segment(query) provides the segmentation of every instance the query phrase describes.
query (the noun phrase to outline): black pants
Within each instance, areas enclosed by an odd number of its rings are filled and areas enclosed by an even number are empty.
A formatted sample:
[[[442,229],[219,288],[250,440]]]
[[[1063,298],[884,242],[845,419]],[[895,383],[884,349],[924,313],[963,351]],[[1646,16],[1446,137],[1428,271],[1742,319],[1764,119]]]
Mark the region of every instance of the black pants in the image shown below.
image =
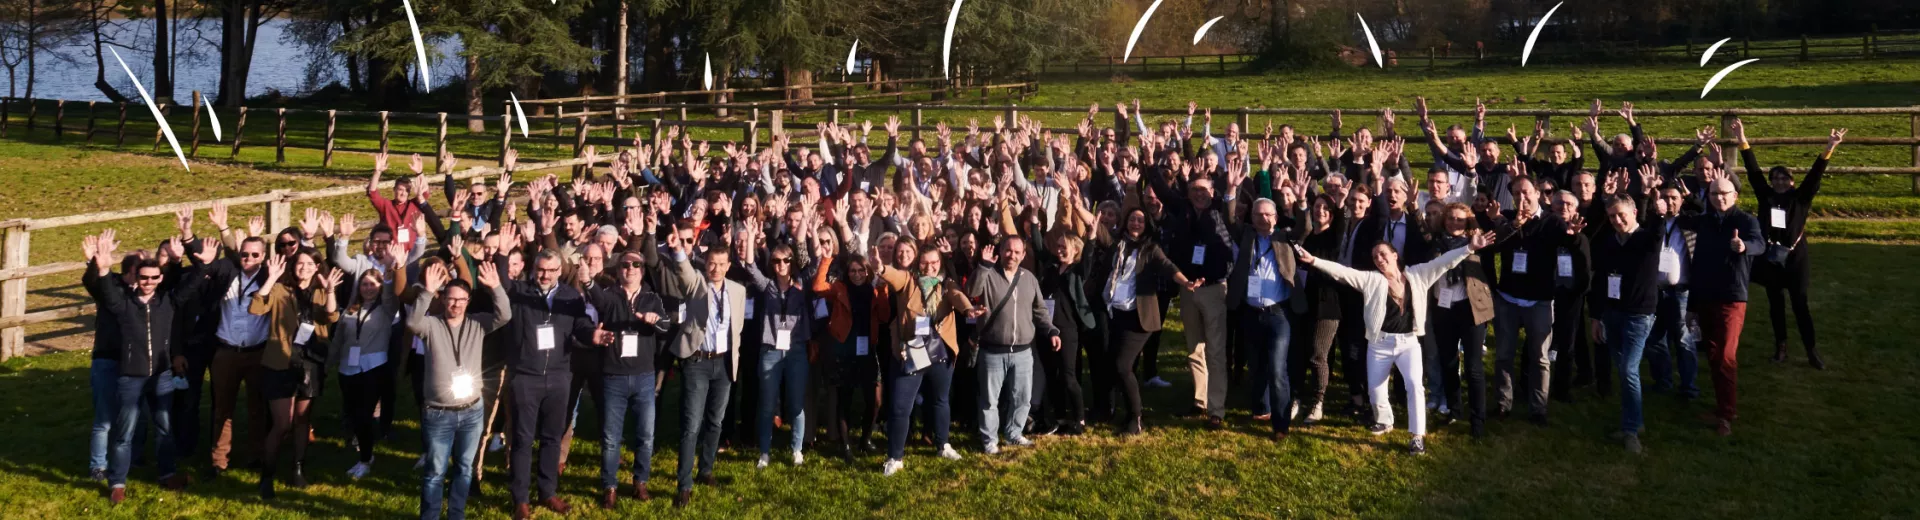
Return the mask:
[[[1097,336],[1090,331],[1082,330],[1072,319],[1055,319],[1056,326],[1060,331],[1060,348],[1057,352],[1044,345],[1035,345],[1043,369],[1035,373],[1045,372],[1048,386],[1044,387],[1047,396],[1035,409],[1035,422],[1042,427],[1084,423],[1084,400],[1079,379],[1080,353],[1082,342]],[[1036,387],[1036,395],[1041,393],[1041,387]]]
[[[721,420],[719,433],[720,437],[740,446],[757,446],[757,428],[749,421],[744,428],[740,423],[757,417],[758,410],[759,378],[749,376],[732,382],[727,403],[728,411]],[[739,366],[757,370],[762,349],[758,340],[743,337],[739,355]],[[755,331],[760,330],[760,320],[748,320],[744,330]]]
[[[845,446],[851,445],[850,431],[853,424],[861,425],[863,441],[869,442],[880,415],[880,399],[879,376],[881,369],[879,360],[886,357],[882,349],[875,347],[866,356],[834,354],[833,367],[834,377],[830,379],[834,392],[833,407],[825,414],[830,418],[827,424],[827,430]],[[855,414],[856,402],[863,413]]]
[[[1158,361],[1161,342],[1161,330],[1156,329],[1150,335],[1145,344],[1144,350],[1139,354],[1143,356],[1141,373],[1144,379],[1150,379],[1158,377],[1159,371]],[[1157,296],[1160,310],[1160,315],[1154,319],[1164,322],[1166,315],[1172,307],[1172,300],[1178,291],[1172,290],[1161,291]]]
[[[1125,429],[1141,418],[1143,408],[1139,382],[1134,373],[1134,362],[1151,342],[1152,334],[1144,331],[1138,319],[1138,311],[1115,311],[1116,315],[1111,322],[1110,337],[1108,349],[1111,358],[1109,367],[1122,394],[1125,408],[1120,410],[1116,422]],[[1096,393],[1105,394],[1106,389],[1096,389]]]
[[[172,436],[176,447],[176,453],[184,456],[198,452],[198,442],[201,428],[200,421],[201,416],[200,411],[206,378],[216,345],[198,345],[187,350],[187,372],[179,375],[187,380],[189,387],[185,390],[174,390],[171,411]]]
[[[1324,402],[1325,392],[1330,382],[1329,357],[1338,332],[1339,320],[1323,319],[1303,319],[1300,326],[1293,327],[1294,338],[1289,349],[1288,371],[1294,398],[1300,402],[1303,409]]]
[[[1343,316],[1354,316],[1355,318],[1341,320],[1336,331],[1336,339],[1341,351],[1342,373],[1351,401],[1357,404],[1364,404],[1368,403],[1366,354],[1368,342],[1364,330],[1365,326],[1359,310],[1349,313],[1343,313]]]
[[[1453,410],[1465,410],[1473,424],[1484,422],[1486,413],[1486,385],[1484,357],[1484,345],[1487,334],[1487,324],[1475,322],[1469,301],[1454,302],[1452,309],[1440,309],[1437,305],[1430,309],[1431,314],[1429,335],[1434,339],[1439,356],[1439,371],[1441,375],[1440,393]],[[1468,399],[1463,408],[1459,399],[1463,360]]]
[[[540,499],[553,497],[556,491],[561,448],[560,441],[565,432],[569,416],[568,395],[571,389],[571,373],[563,371],[551,371],[543,375],[513,374],[509,383],[514,409],[513,426],[509,440],[511,448],[510,464],[512,497],[516,504],[530,504],[529,489],[534,472],[532,445],[536,439],[540,442],[538,471]]]
[[[1789,253],[1784,267],[1773,266],[1762,259],[1754,263],[1754,269],[1764,273],[1760,281],[1766,289],[1769,305],[1769,314],[1773,329],[1776,345],[1784,345],[1787,341],[1786,305],[1782,305],[1783,293],[1789,297],[1801,340],[1809,357],[1817,355],[1814,322],[1806,299],[1810,283],[1810,256],[1807,244],[1803,243]]]
[[[380,421],[374,414],[382,396],[392,394],[394,382],[392,364],[388,363],[353,375],[340,375],[339,382],[347,421],[358,444],[358,461],[364,463],[373,461],[375,445],[380,435]]]
[[[1553,301],[1553,330],[1550,349],[1555,360],[1551,362],[1550,395],[1559,398],[1567,398],[1571,389],[1591,382],[1600,396],[1611,396],[1613,376],[1611,351],[1604,346],[1591,344],[1585,312],[1585,294],[1558,294]]]

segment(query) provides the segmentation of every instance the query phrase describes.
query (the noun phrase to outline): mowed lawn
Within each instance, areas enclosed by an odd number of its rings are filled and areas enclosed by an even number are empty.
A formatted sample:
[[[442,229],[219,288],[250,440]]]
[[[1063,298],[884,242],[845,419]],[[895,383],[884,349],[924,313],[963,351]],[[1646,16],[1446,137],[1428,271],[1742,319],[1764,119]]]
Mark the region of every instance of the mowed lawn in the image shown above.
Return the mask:
[[[1242,410],[1231,414],[1229,432],[1206,431],[1194,420],[1175,419],[1190,394],[1177,325],[1164,337],[1160,363],[1173,388],[1147,390],[1149,435],[1122,441],[1102,429],[1080,438],[1040,437],[1038,448],[1008,450],[996,458],[980,455],[971,433],[955,436],[967,459],[956,462],[935,458],[932,447],[911,445],[905,473],[887,479],[878,474],[881,454],[862,454],[852,467],[820,451],[798,469],[782,462],[754,471],[750,453],[725,452],[717,466],[721,488],[698,487],[692,507],[680,513],[669,508],[679,431],[678,380],[670,382],[660,413],[651,503],[626,502],[614,514],[597,509],[599,444],[578,438],[560,490],[582,519],[663,515],[710,518],[1254,517],[1485,518],[1910,518],[1920,515],[1920,497],[1911,481],[1920,471],[1918,420],[1902,412],[1920,387],[1911,375],[1920,363],[1910,339],[1920,331],[1914,324],[1920,246],[1819,241],[1814,246],[1817,277],[1812,296],[1830,369],[1819,373],[1801,363],[1773,364],[1765,298],[1753,302],[1741,354],[1741,419],[1732,438],[1718,438],[1693,418],[1711,405],[1711,386],[1701,374],[1708,395],[1691,404],[1663,394],[1647,395],[1647,453],[1634,457],[1603,437],[1618,421],[1618,400],[1582,393],[1575,404],[1553,403],[1551,427],[1514,420],[1493,422],[1491,439],[1471,440],[1463,423],[1435,431],[1427,457],[1405,455],[1405,430],[1375,439],[1344,419],[1296,430],[1289,442],[1274,446]],[[0,366],[0,411],[8,420],[0,453],[0,511],[13,518],[111,517],[116,518],[390,518],[414,514],[420,479],[409,467],[419,450],[414,409],[403,404],[396,438],[382,445],[373,476],[354,483],[343,475],[351,461],[335,386],[314,408],[319,438],[307,460],[311,488],[286,490],[270,505],[254,498],[252,470],[236,470],[218,482],[197,484],[177,495],[155,486],[151,467],[135,469],[130,501],[108,509],[99,484],[85,480],[85,429],[90,416],[84,351],[17,359]],[[505,518],[511,510],[502,482],[503,457],[490,456],[487,494],[469,505],[476,518]],[[600,424],[588,402],[578,423],[581,432],[596,431]]]

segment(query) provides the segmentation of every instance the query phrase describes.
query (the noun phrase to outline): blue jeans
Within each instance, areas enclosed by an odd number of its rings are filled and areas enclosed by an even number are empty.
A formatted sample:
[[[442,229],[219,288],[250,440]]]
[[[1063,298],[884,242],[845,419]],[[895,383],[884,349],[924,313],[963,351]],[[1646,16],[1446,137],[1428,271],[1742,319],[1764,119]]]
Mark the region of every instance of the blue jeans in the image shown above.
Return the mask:
[[[149,413],[150,422],[157,435],[158,472],[162,477],[171,476],[176,470],[175,452],[170,425],[170,405],[172,392],[170,371],[163,371],[153,376],[144,377],[120,376],[116,378],[118,407],[110,432],[113,441],[109,461],[109,484],[113,487],[124,487],[134,450],[134,434],[139,424],[138,420],[143,410]]]
[[[980,409],[980,433],[984,446],[995,446],[1000,438],[1014,439],[1020,437],[1026,423],[1031,401],[1034,358],[1032,348],[1026,348],[1011,353],[982,350],[978,355],[978,377],[980,388],[977,399]],[[1007,410],[1002,411],[1001,403],[1007,403]]]
[[[792,439],[790,448],[795,454],[802,451],[806,428],[804,408],[809,367],[805,349],[781,350],[767,348],[761,351],[758,370],[759,394],[757,431],[759,453],[764,456],[770,454],[775,406],[784,402],[784,414],[791,424]]]
[[[649,372],[641,375],[604,375],[603,432],[602,482],[605,489],[615,489],[618,484],[618,471],[626,417],[630,413],[635,417],[635,434],[638,439],[635,454],[636,462],[633,469],[634,481],[638,485],[647,482],[650,473],[654,442],[656,404],[655,373]]]
[[[420,519],[433,520],[440,517],[443,494],[450,494],[447,506],[447,518],[455,520],[464,518],[466,503],[471,484],[474,455],[479,446],[485,414],[484,398],[464,409],[446,410],[428,408],[422,409],[422,430],[426,440],[427,462],[420,505]]]
[[[1263,411],[1271,413],[1271,425],[1276,432],[1286,432],[1290,423],[1289,406],[1291,402],[1291,390],[1287,370],[1288,351],[1292,332],[1289,319],[1285,314],[1255,310],[1244,314],[1240,321],[1242,342],[1250,351],[1255,362],[1250,369],[1251,386],[1254,394],[1256,416]]]
[[[1647,341],[1646,352],[1652,373],[1653,387],[1657,390],[1673,389],[1673,381],[1669,378],[1677,368],[1679,378],[1679,391],[1681,395],[1690,398],[1700,395],[1695,383],[1698,366],[1695,338],[1686,323],[1685,315],[1688,307],[1689,290],[1683,287],[1670,287],[1662,289],[1655,322]]]
[[[1629,314],[1615,310],[1604,311],[1602,320],[1605,327],[1609,348],[1613,351],[1616,368],[1622,381],[1621,396],[1622,410],[1621,431],[1628,433],[1637,433],[1643,424],[1642,409],[1642,388],[1640,376],[1640,364],[1649,333],[1654,323],[1654,314]]]
[[[681,360],[683,382],[682,431],[677,469],[678,491],[690,491],[693,486],[695,465],[697,458],[700,475],[711,475],[717,450],[721,425],[732,384],[730,377],[730,362],[725,356],[715,359],[707,359],[696,356]]]
[[[89,439],[89,469],[105,471],[108,467],[109,433],[113,425],[114,418],[119,412],[118,378],[119,368],[117,360],[96,358],[91,361],[89,381],[92,393],[93,415]]]
[[[889,460],[902,460],[908,439],[916,398],[922,398],[932,415],[922,426],[933,429],[933,440],[936,445],[949,444],[949,430],[951,423],[951,410],[949,395],[954,373],[953,359],[936,362],[917,372],[908,372],[909,363],[902,361],[890,363],[886,368],[888,387],[886,396],[888,400],[887,431]],[[935,348],[947,348],[936,344]]]

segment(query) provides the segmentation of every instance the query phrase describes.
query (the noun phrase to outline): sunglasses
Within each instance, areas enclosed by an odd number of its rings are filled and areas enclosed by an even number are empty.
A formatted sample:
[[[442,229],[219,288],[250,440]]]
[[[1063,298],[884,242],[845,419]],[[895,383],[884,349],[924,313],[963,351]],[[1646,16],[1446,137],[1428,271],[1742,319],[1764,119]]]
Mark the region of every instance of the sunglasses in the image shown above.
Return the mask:
[[[776,257],[771,259],[773,263],[780,264],[786,264],[790,263],[794,260],[788,256],[788,258]]]
[[[244,252],[240,256],[247,258],[257,258],[265,256],[264,253]]]
[[[298,246],[300,242],[278,242],[278,247],[283,248],[292,248]]]
[[[140,275],[136,278],[140,281],[156,281],[161,279],[163,275]]]
[[[629,262],[623,262],[618,264],[620,267],[630,269],[640,269],[644,267],[644,263],[639,261],[631,261]]]

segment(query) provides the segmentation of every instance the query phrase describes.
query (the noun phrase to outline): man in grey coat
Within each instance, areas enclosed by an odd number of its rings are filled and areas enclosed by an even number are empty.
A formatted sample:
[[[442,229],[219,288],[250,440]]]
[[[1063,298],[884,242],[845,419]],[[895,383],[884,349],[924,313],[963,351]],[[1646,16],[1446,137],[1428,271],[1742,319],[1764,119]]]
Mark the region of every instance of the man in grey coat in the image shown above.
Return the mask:
[[[1032,398],[1034,356],[1030,349],[1038,336],[1046,336],[1052,349],[1060,349],[1059,331],[1051,323],[1051,303],[1043,301],[1035,276],[1020,266],[1026,255],[1027,243],[1017,235],[1007,235],[1000,241],[996,268],[980,267],[972,275],[968,294],[977,304],[970,316],[977,320],[979,405],[981,411],[980,430],[985,454],[997,454],[1000,434],[1013,446],[1032,446],[1032,442],[1022,436]],[[1003,401],[1009,402],[1010,409],[1002,411],[998,406]]]

